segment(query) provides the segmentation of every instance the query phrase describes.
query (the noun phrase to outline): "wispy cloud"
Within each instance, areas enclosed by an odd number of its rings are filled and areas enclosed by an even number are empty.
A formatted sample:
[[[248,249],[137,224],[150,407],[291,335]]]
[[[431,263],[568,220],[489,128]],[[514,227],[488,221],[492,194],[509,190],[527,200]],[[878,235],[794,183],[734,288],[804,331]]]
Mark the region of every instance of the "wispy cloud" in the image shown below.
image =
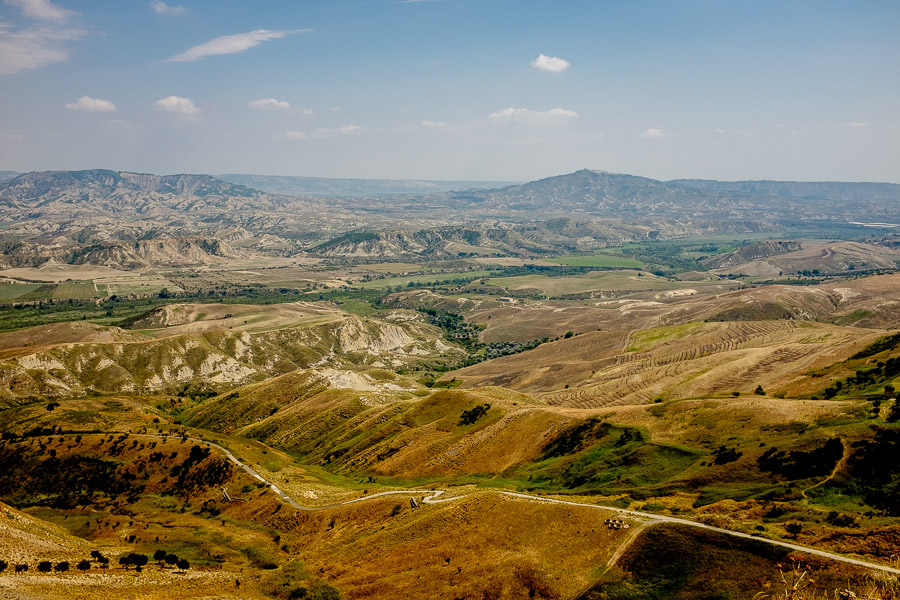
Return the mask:
[[[572,110],[561,108],[556,108],[544,111],[539,111],[523,108],[518,108],[511,107],[492,113],[488,117],[489,121],[496,123],[550,124],[557,123],[566,122],[578,117],[578,113]]]
[[[276,31],[264,29],[258,29],[250,32],[221,36],[199,45],[190,48],[184,52],[165,59],[160,62],[191,62],[211,56],[241,53],[249,49],[271,40],[280,39],[292,34],[312,32],[311,29],[286,30]]]
[[[12,133],[0,132],[0,141],[13,142],[20,142],[25,139],[23,135],[18,133]]]
[[[639,137],[646,139],[656,139],[666,137],[666,133],[663,129],[649,128],[639,134]]]
[[[287,138],[291,139],[304,140],[309,138],[309,134],[304,132],[296,131],[288,131],[284,134]]]
[[[82,96],[77,102],[72,103],[68,103],[64,106],[70,110],[93,112],[111,112],[116,110],[116,107],[114,103],[106,100],[86,96]]]
[[[853,128],[861,128],[870,126],[871,124],[868,122],[852,121],[854,122],[848,122],[840,124],[842,127]]]
[[[422,126],[427,128],[442,129],[448,128],[449,124],[445,122],[436,122],[428,120],[424,120],[420,122]]]
[[[15,27],[0,20],[0,76],[12,74],[50,64],[68,60],[70,52],[68,43],[83,38],[86,32],[80,25],[71,22],[70,17],[76,14],[47,0],[2,0],[7,5],[18,7],[25,16],[39,22],[29,26]]]
[[[712,129],[707,130],[707,133],[720,134],[725,134],[728,132],[722,128],[714,128]]]
[[[562,72],[568,69],[571,65],[567,60],[557,57],[551,57],[541,54],[531,63],[532,67],[539,70],[551,72]]]
[[[63,21],[74,14],[74,12],[53,4],[50,0],[4,0],[5,4],[16,6],[20,8],[25,16],[40,20]]]
[[[155,101],[158,109],[167,112],[185,115],[195,115],[203,112],[190,99],[173,95]]]
[[[291,105],[286,101],[281,101],[274,98],[264,98],[262,99],[255,100],[249,103],[251,108],[262,110],[286,110],[291,108]]]
[[[68,42],[78,41],[86,34],[80,26],[39,25],[35,27],[15,29],[10,26],[0,22],[0,76],[12,74],[50,64],[68,60],[70,53]]]
[[[187,8],[182,5],[169,6],[164,2],[160,0],[155,0],[149,4],[156,14],[166,16],[177,16],[186,14]]]

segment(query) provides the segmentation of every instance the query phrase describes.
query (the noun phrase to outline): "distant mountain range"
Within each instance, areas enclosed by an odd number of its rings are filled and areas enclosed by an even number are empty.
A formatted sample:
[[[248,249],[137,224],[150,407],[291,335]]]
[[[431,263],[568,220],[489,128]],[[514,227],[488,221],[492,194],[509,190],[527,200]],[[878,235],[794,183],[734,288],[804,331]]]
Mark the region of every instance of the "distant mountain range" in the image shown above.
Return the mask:
[[[223,181],[255,188],[269,193],[299,196],[332,197],[343,198],[385,196],[403,194],[416,194],[420,195],[457,190],[488,189],[510,185],[515,182],[455,181],[405,180],[377,179],[347,179],[293,176],[272,176],[245,174],[226,174],[217,176]]]
[[[0,171],[0,181],[10,179],[19,175],[19,173],[18,172],[10,171]]]
[[[889,183],[784,182],[762,181],[728,182],[701,180],[659,181],[643,177],[582,169],[573,173],[493,190],[477,190],[461,193],[452,192],[427,196],[419,205],[448,205],[475,211],[486,216],[522,214],[556,216],[570,215],[615,218],[650,216],[684,219],[723,219],[785,221],[825,219],[900,223],[900,185]]]
[[[7,223],[0,235],[0,266],[38,266],[48,261],[140,268],[157,265],[216,264],[233,260],[251,260],[258,254],[289,256],[308,253],[323,257],[378,257],[535,255],[616,245],[627,241],[673,238],[704,234],[779,231],[805,223],[900,223],[900,184],[862,183],[678,180],[665,182],[637,176],[586,170],[527,183],[488,189],[466,188],[478,182],[439,182],[240,176],[228,176],[251,184],[268,182],[269,190],[303,188],[304,196],[270,192],[206,175],[157,175],[105,170],[32,172],[0,181],[0,221]],[[454,190],[434,191],[442,185]]]

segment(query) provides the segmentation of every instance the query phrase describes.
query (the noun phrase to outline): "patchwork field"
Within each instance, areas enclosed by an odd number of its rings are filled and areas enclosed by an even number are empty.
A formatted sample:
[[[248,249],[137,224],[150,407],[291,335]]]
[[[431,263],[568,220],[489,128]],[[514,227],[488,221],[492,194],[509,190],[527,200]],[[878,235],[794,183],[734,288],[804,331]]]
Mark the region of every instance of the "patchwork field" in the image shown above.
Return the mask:
[[[134,294],[140,295],[149,294],[155,294],[166,288],[169,292],[180,292],[181,288],[162,276],[150,274],[135,276],[118,276],[98,278],[94,280],[97,290],[104,296]]]
[[[599,254],[577,255],[565,255],[548,260],[547,262],[561,265],[570,266],[605,267],[608,268],[641,268],[644,264],[636,259],[605,253],[597,253]]]

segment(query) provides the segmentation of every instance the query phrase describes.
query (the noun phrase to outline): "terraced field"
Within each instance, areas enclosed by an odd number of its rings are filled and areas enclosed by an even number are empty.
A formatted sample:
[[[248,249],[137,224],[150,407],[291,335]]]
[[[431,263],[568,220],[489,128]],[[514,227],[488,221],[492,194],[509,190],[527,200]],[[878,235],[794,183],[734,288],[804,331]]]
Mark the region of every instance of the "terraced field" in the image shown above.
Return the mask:
[[[789,385],[815,366],[842,360],[885,332],[824,324],[789,321],[701,323],[642,330],[633,333],[595,332],[545,345],[534,350],[458,371],[453,376],[463,379],[465,386],[499,385],[535,393],[550,405],[587,409],[616,405],[649,403],[658,398],[670,399],[714,394],[751,393],[759,384],[771,393]]]

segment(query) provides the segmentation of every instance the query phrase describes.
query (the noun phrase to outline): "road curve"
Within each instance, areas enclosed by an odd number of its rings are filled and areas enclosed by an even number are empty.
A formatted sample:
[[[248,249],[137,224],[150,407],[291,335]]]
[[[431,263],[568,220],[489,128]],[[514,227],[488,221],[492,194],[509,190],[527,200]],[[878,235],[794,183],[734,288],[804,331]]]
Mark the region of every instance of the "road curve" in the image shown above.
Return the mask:
[[[599,509],[632,516],[639,519],[667,523],[672,523],[706,530],[729,536],[752,540],[841,562],[888,573],[900,575],[900,569],[869,562],[801,545],[730,530],[672,516],[630,510],[606,505],[581,503],[515,492],[499,491],[502,495],[541,502]],[[380,497],[399,494],[404,495],[430,493],[422,501],[428,505],[460,499],[466,496],[456,496],[445,498],[439,498],[445,491],[419,490],[396,490],[374,493],[350,500],[319,507],[308,507],[300,505],[282,491],[262,478],[256,471],[240,462],[226,449],[219,445],[205,440],[195,440],[210,444],[222,450],[230,460],[245,470],[252,476],[267,484],[286,502],[299,510],[312,511],[331,509]]]
[[[614,511],[623,514],[630,515],[637,518],[677,524],[703,529],[734,537],[739,537],[831,559],[837,561],[889,573],[900,575],[900,569],[869,562],[801,545],[725,529],[685,519],[669,516],[630,510],[597,504],[588,504],[513,492],[503,491],[502,494],[510,496],[543,502],[552,503]]]
[[[264,478],[255,470],[237,459],[229,450],[214,442],[202,439],[187,437],[186,441],[207,444],[218,449],[233,463],[259,481],[265,484],[285,502],[296,509],[304,511],[317,511],[331,509],[380,497],[399,494],[403,495],[418,494],[425,492],[431,493],[423,499],[423,503],[430,504],[454,500],[462,496],[440,499],[438,498],[445,492],[441,490],[394,490],[374,493],[338,503],[314,507],[305,506],[301,505],[279,488]],[[155,435],[153,434],[135,434],[139,435]]]
[[[610,511],[640,519],[666,523],[673,523],[715,532],[724,535],[746,539],[772,545],[886,573],[900,575],[900,569],[849,557],[801,545],[730,530],[676,517],[625,509],[613,506],[583,503],[508,491],[497,491],[502,495],[534,501]],[[221,451],[229,460],[260,482],[265,484],[285,502],[296,509],[304,511],[317,511],[331,509],[390,495],[424,495],[423,504],[434,504],[456,500],[467,496],[461,495],[443,498],[444,490],[394,490],[374,493],[345,501],[317,507],[303,506],[247,465],[238,460],[229,450],[218,444],[208,440],[171,434],[129,433],[129,435],[162,438],[170,437],[198,443],[207,444]],[[126,432],[84,432],[97,435],[121,434]]]

